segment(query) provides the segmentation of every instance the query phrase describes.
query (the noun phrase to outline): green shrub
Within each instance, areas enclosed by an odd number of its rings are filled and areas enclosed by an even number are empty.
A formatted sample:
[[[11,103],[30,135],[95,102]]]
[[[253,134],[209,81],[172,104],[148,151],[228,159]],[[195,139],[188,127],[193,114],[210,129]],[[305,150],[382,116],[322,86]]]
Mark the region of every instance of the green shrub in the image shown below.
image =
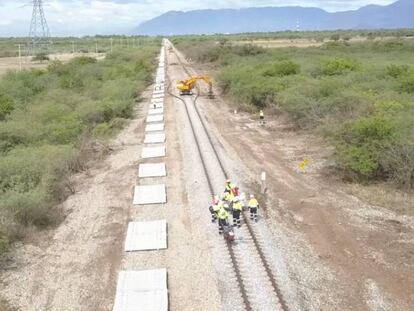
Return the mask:
[[[291,61],[283,61],[271,65],[270,68],[266,69],[264,73],[265,76],[270,76],[274,77],[279,76],[285,76],[299,74],[300,72],[300,65]]]
[[[16,221],[21,224],[27,226],[27,225],[44,226],[53,223],[54,217],[53,217],[50,209],[53,203],[41,189],[34,189],[25,193],[13,192],[15,191],[6,192],[3,196],[3,200],[0,207],[11,211]]]
[[[410,74],[402,77],[401,76],[399,83],[399,90],[402,92],[410,93],[414,93],[414,72]]]
[[[265,49],[260,47],[256,45],[250,44],[246,44],[248,45],[235,46],[231,47],[231,52],[237,55],[242,56],[254,56],[265,53]]]
[[[354,173],[356,177],[364,179],[374,178],[384,172],[380,164],[383,150],[393,143],[396,133],[396,127],[392,119],[386,116],[372,116],[374,117],[362,118],[353,122],[349,126],[345,126],[342,130],[342,135],[339,139],[338,153],[340,165],[344,171]]]
[[[409,70],[409,66],[407,65],[390,65],[386,67],[387,75],[388,75],[394,78],[398,78],[402,76],[403,75],[407,74]]]
[[[356,61],[348,58],[335,58],[324,63],[322,67],[322,74],[330,76],[343,74],[347,72],[354,71],[358,70],[360,68],[360,64]]]
[[[330,38],[330,40],[337,41],[339,41],[341,37],[340,38],[340,34],[333,34]]]
[[[379,164],[374,150],[370,149],[369,146],[348,146],[343,148],[338,148],[339,153],[340,152],[342,168],[347,174],[352,173],[356,174],[352,177],[358,178],[366,179],[374,177],[377,173],[379,168]]]
[[[6,116],[11,113],[14,109],[14,103],[11,97],[8,96],[0,93],[0,121],[5,119]]]
[[[70,63],[70,64],[79,65],[84,65],[97,63],[97,62],[96,58],[91,57],[81,56],[82,57],[77,57],[73,59]]]
[[[49,57],[47,53],[45,52],[39,52],[41,53],[37,53],[33,58],[33,61],[45,61],[49,60]]]
[[[8,249],[9,245],[9,241],[7,235],[3,233],[0,232],[0,256],[5,253]]]
[[[151,80],[154,67],[152,60],[159,48],[159,44],[155,46],[145,46],[134,51],[113,53],[103,60],[98,62],[94,58],[83,57],[72,60],[68,63],[54,62],[49,65],[47,70],[36,70],[6,73],[0,80],[0,131],[0,254],[4,245],[20,236],[17,232],[24,232],[23,226],[43,226],[56,222],[60,215],[54,207],[73,191],[70,181],[71,175],[86,166],[85,162],[97,153],[93,146],[97,146],[92,139],[107,140],[125,125],[126,119],[131,117],[135,97],[142,92]]]

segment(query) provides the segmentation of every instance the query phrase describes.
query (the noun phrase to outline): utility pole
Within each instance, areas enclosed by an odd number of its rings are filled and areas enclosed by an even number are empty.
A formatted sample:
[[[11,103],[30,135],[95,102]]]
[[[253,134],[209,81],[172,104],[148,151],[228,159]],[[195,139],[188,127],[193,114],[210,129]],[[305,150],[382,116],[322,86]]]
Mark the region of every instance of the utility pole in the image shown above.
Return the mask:
[[[21,44],[17,44],[18,48],[19,62],[19,70],[22,71],[22,66],[21,51]]]
[[[112,54],[113,51],[113,38],[110,38],[110,48]]]
[[[299,32],[300,30],[300,22],[298,19],[296,22],[296,32]]]
[[[71,41],[72,45],[72,54],[75,54],[75,41]]]

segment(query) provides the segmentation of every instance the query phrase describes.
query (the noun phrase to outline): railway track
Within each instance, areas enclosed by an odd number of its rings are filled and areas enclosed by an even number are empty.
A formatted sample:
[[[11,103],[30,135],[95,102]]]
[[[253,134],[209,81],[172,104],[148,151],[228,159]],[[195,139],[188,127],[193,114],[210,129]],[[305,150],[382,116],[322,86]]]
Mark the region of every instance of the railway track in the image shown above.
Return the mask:
[[[250,222],[248,213],[244,210],[243,214],[244,226],[235,233],[239,238],[233,243],[225,242],[228,253],[230,257],[235,276],[243,304],[243,309],[248,310],[278,310],[287,311],[289,310],[280,290],[275,276],[267,258],[262,243],[263,239],[254,227],[257,224]],[[208,185],[211,197],[215,194],[220,192],[215,186],[224,184],[225,179],[230,178],[230,174],[224,165],[216,148],[212,137],[205,124],[197,104],[200,94],[199,89],[197,95],[184,98],[177,96],[171,92],[168,93],[173,96],[183,103],[200,158]],[[173,51],[179,63],[187,75],[191,75],[189,70],[182,61],[173,47]],[[221,171],[221,180],[210,172],[216,172]],[[202,136],[204,136],[204,141],[208,141],[208,144],[201,144]]]

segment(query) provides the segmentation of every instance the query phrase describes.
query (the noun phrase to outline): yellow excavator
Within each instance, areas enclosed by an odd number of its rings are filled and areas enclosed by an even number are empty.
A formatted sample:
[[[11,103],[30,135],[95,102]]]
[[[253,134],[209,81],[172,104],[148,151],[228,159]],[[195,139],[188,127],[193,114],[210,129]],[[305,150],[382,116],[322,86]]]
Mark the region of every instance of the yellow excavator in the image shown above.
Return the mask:
[[[186,80],[181,81],[177,83],[177,89],[180,90],[180,95],[191,95],[192,93],[193,88],[196,86],[196,82],[200,80],[201,80],[208,84],[209,88],[209,92],[208,95],[210,98],[213,97],[212,86],[212,82],[208,76],[204,75],[200,76],[193,76]]]

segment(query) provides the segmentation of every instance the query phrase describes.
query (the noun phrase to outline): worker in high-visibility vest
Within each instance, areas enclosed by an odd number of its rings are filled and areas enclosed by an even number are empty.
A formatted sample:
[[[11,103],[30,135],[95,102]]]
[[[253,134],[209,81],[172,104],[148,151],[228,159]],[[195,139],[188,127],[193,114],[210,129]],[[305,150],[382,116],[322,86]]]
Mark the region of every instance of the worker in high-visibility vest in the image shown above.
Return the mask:
[[[222,208],[221,206],[217,214],[219,230],[219,234],[222,234],[224,229],[224,226],[227,226],[230,214],[229,213],[226,209],[229,206],[226,204],[224,204]]]
[[[256,223],[257,221],[257,213],[259,208],[259,204],[257,200],[253,194],[252,195],[251,193],[250,198],[248,205],[250,212],[250,219],[255,221]]]
[[[220,208],[222,207],[223,203],[216,194],[213,198],[213,200],[209,208],[209,210],[211,214],[211,221],[214,223],[217,219],[217,214]]]
[[[263,125],[265,124],[264,115],[264,114],[263,110],[260,110],[259,114],[260,124]]]
[[[227,179],[225,184],[225,188],[224,192],[226,192],[230,193],[232,188],[236,187],[235,186],[234,183],[233,185],[230,179]]]
[[[239,197],[235,197],[234,199],[232,209],[233,207],[233,227],[237,227],[236,226],[239,228],[241,227],[241,222],[240,218],[243,207],[242,203],[240,202]]]
[[[238,194],[239,188],[234,184],[232,183],[230,179],[227,179],[225,184],[225,188],[224,192],[227,193],[231,193],[234,197],[239,195]]]
[[[225,192],[223,198],[223,200],[227,202],[227,204],[231,205],[233,203],[234,197],[232,193],[230,192]]]

